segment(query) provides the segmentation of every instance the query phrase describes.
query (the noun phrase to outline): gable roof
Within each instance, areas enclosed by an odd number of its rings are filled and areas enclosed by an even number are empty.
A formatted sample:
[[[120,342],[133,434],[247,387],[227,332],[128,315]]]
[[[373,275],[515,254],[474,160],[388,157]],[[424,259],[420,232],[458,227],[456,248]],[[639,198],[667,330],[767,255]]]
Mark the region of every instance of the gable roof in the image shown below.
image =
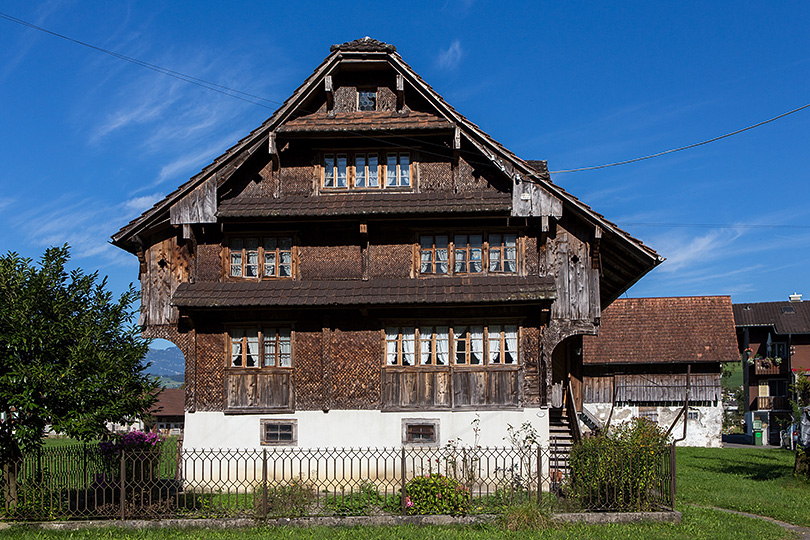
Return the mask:
[[[185,390],[181,388],[165,388],[157,395],[157,400],[148,413],[155,417],[178,416],[183,416],[185,412],[184,408]]]
[[[731,300],[728,296],[708,297],[681,297],[618,299],[602,312],[602,318],[598,336],[585,336],[583,340],[583,364],[607,364],[691,363],[724,362],[738,360],[739,355],[734,324]]]
[[[778,302],[746,303],[737,304],[733,306],[735,325],[739,327],[754,326],[772,326],[777,334],[810,334],[810,301],[798,302],[780,301]]]
[[[656,252],[609,221],[553,182],[544,161],[527,162],[515,155],[454,109],[399,56],[394,46],[367,37],[333,46],[329,55],[269,119],[181,186],[112,236],[112,244],[137,254],[140,234],[152,227],[168,224],[170,207],[207,181],[214,180],[219,186],[243,163],[256,152],[268,148],[270,135],[283,127],[287,131],[307,131],[310,119],[292,118],[300,106],[318,90],[326,77],[343,61],[374,59],[387,62],[414,90],[434,108],[438,116],[416,114],[412,120],[396,120],[406,129],[423,129],[427,127],[457,128],[461,135],[496,168],[512,180],[513,184],[522,184],[546,193],[549,198],[559,200],[563,211],[571,213],[600,231],[602,248],[606,262],[603,266],[607,282],[603,289],[602,305],[606,305],[663,260]],[[329,121],[335,131],[358,129],[341,117],[336,116]],[[364,129],[370,130],[381,129],[383,120],[372,115]]]

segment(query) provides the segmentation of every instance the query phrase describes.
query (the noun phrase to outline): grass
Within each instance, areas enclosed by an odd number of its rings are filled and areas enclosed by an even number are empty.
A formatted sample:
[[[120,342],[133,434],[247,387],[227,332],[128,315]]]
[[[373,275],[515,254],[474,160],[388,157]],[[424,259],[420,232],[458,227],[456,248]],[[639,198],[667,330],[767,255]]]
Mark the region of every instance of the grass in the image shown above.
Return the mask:
[[[797,525],[810,527],[810,481],[793,477],[794,453],[786,450],[747,448],[708,449],[703,448],[677,448],[677,502],[682,506],[689,503],[736,510],[766,516]]]
[[[698,508],[685,508],[683,521],[679,524],[657,523],[610,525],[562,525],[539,529],[510,531],[498,525],[468,526],[436,526],[356,527],[338,528],[258,527],[243,529],[188,529],[128,530],[112,528],[75,531],[43,531],[18,529],[4,532],[3,537],[13,540],[71,540],[110,539],[155,540],[185,539],[240,540],[318,540],[322,538],[333,540],[379,540],[391,538],[445,540],[493,540],[498,539],[521,540],[525,539],[572,540],[576,539],[623,540],[646,540],[652,538],[664,540],[706,539],[721,540],[753,540],[790,538],[781,528],[770,523]]]

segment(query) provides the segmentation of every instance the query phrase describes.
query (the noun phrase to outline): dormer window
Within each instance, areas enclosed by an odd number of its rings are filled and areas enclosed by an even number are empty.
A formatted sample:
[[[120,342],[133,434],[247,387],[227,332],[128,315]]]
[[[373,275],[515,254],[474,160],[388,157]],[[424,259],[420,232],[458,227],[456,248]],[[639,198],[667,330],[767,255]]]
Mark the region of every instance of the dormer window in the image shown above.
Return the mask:
[[[355,153],[345,153],[331,152],[322,154],[322,175],[321,186],[323,191],[342,190],[393,189],[408,189],[412,187],[412,166],[409,152],[360,151]]]
[[[376,111],[377,94],[376,90],[358,90],[358,111]]]

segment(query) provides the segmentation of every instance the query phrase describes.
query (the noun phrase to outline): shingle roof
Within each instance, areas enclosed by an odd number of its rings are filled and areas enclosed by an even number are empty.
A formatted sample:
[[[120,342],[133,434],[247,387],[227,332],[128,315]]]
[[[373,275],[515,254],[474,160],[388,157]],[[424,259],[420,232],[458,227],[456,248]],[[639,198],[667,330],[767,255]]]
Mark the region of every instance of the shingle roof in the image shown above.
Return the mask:
[[[730,297],[725,296],[711,297],[685,297],[618,299],[603,311],[598,336],[588,336],[584,337],[583,360],[585,364],[697,363],[706,362],[725,362],[737,360],[739,356]]]
[[[509,276],[477,276],[415,279],[330,280],[298,281],[287,280],[196,283],[184,283],[179,285],[172,299],[173,305],[190,308],[244,307],[251,306],[263,307],[304,306],[448,304],[536,302],[555,298],[554,279],[534,276],[527,277]]]
[[[395,111],[366,111],[361,114],[355,113],[337,113],[331,116],[327,113],[315,113],[299,117],[289,121],[277,129],[279,133],[302,132],[326,132],[330,133],[347,131],[354,132],[368,131],[413,130],[438,129],[453,129],[453,124],[446,119],[424,112],[411,111],[406,114],[400,114]]]
[[[350,51],[373,52],[396,52],[396,46],[366,36],[365,37],[341,44],[335,44],[330,47],[330,51]]]
[[[149,414],[156,417],[165,416],[183,416],[185,412],[184,408],[185,390],[181,388],[176,388],[172,389],[166,388],[160,392],[155,403],[149,411]]]
[[[509,212],[511,205],[511,194],[477,192],[456,194],[443,192],[431,193],[418,193],[384,192],[380,191],[372,193],[332,193],[315,196],[288,196],[276,199],[265,197],[244,197],[223,201],[220,205],[217,213],[217,217],[279,217],[294,216],[325,217],[358,215],[432,213],[458,213]]]
[[[749,303],[735,304],[733,308],[735,325],[739,327],[748,326],[773,326],[777,334],[805,334],[810,333],[810,302],[806,301],[802,302],[779,301],[775,302]]]

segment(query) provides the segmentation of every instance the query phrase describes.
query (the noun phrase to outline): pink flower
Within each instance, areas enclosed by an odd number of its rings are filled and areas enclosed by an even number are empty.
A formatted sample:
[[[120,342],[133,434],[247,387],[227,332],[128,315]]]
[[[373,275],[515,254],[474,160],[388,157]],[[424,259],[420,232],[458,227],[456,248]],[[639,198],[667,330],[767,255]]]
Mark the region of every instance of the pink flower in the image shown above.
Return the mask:
[[[411,507],[414,505],[410,497],[406,496],[405,500],[406,504],[406,507],[410,508]]]

